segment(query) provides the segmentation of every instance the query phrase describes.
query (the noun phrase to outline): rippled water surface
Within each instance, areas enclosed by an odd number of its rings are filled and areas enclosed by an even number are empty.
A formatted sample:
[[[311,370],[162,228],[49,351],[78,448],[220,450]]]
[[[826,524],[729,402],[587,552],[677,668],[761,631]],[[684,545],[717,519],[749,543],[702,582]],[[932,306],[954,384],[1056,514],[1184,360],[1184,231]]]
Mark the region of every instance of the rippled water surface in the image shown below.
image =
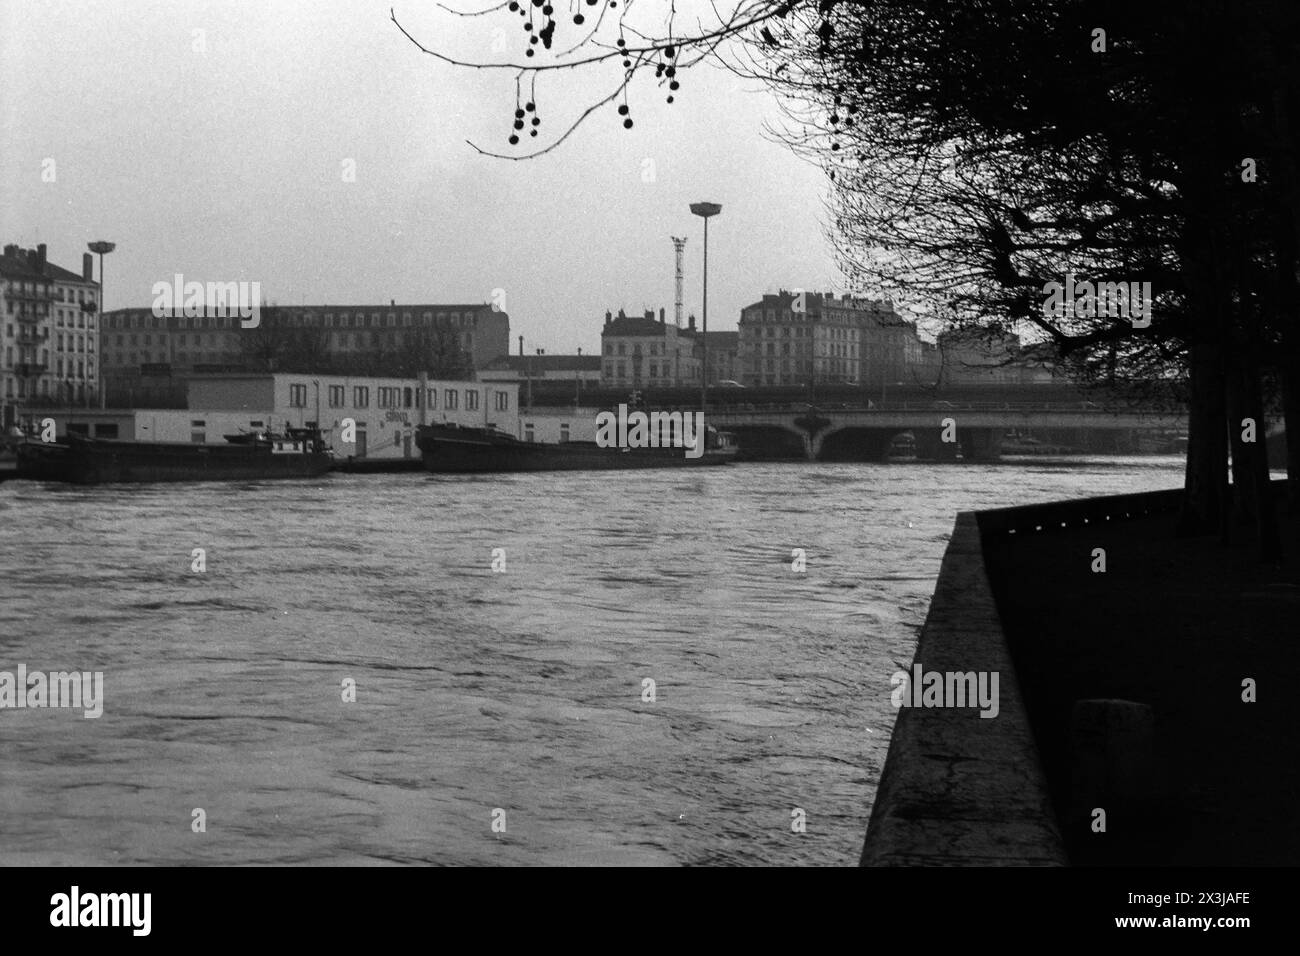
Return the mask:
[[[0,709],[0,863],[855,864],[893,725],[889,674],[909,662],[956,511],[1179,485],[1182,459],[1136,458],[982,465],[744,464],[721,469],[481,476],[332,476],[317,481],[78,488],[13,481],[0,486],[0,669],[104,671],[105,704],[98,720],[72,710]],[[190,572],[192,549],[206,550],[206,573]],[[793,548],[806,549],[807,573],[791,571]],[[806,833],[791,832],[793,809],[806,811]],[[206,833],[191,832],[193,809],[206,812]],[[343,703],[341,684],[355,679],[356,703]],[[494,549],[504,549],[505,572],[492,572]],[[504,810],[505,833],[491,829],[496,809]]]

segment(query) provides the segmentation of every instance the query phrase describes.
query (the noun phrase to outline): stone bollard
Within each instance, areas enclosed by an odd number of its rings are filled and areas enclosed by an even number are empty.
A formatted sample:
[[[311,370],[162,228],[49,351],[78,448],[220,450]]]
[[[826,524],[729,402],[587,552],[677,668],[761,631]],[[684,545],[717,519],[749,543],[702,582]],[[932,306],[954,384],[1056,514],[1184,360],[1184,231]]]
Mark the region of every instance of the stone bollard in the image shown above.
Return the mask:
[[[1116,825],[1127,831],[1156,808],[1158,772],[1154,713],[1148,705],[1121,699],[1084,699],[1073,704],[1070,726],[1072,795],[1069,828],[1095,826],[1095,809],[1105,810],[1107,830]]]

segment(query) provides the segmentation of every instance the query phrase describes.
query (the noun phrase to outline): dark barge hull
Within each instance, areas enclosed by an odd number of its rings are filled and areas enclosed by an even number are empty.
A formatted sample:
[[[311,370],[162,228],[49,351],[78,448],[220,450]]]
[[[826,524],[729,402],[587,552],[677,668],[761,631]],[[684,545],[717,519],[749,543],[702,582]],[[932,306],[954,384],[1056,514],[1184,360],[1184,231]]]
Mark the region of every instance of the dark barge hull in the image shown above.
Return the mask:
[[[699,467],[723,465],[732,459],[734,453],[711,450],[696,458],[687,458],[683,448],[638,448],[634,449],[604,448],[593,443],[575,442],[556,444],[526,442],[496,430],[439,426],[423,426],[417,432],[417,445],[421,450],[425,468],[434,473],[477,473]]]
[[[81,484],[283,479],[317,477],[333,468],[332,456],[324,452],[275,453],[265,445],[204,445],[200,444],[77,439],[66,443],[29,442],[18,447],[19,462],[17,478],[44,481],[57,481]]]

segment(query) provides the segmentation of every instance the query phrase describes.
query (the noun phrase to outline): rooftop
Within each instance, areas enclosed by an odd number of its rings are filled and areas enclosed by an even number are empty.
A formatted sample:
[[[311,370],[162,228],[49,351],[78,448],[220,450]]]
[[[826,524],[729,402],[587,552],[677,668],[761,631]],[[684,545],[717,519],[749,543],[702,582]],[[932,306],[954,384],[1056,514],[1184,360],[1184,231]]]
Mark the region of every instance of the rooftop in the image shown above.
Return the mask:
[[[24,249],[14,244],[10,244],[3,247],[3,255],[0,255],[0,276],[11,279],[31,280],[40,279],[88,285],[98,287],[98,283],[79,274],[63,268],[49,261],[45,244],[40,244],[34,249]]]

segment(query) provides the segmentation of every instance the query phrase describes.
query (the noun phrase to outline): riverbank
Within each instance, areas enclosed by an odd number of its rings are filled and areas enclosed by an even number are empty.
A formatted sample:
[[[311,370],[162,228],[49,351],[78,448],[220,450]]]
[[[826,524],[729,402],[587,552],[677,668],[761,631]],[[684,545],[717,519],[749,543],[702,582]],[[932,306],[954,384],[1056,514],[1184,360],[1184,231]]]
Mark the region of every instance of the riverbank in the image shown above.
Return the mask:
[[[1293,636],[1300,605],[1300,561],[1295,553],[1279,568],[1260,566],[1247,533],[1225,548],[1216,538],[1176,539],[1178,491],[998,510],[959,517],[917,652],[917,664],[942,670],[994,669],[1005,659],[1012,673],[1003,675],[1003,719],[981,721],[974,712],[949,707],[901,711],[862,858],[865,864],[1069,864],[1270,865],[1300,861],[1300,828],[1294,810],[1300,790],[1300,767],[1295,759],[1300,729],[1293,689],[1300,678],[1300,647]],[[985,587],[997,609],[990,615]],[[1289,525],[1284,540],[1298,540]]]
[[[1300,725],[1294,693],[1300,679],[1300,645],[1295,638],[1300,602],[1300,562],[1294,548],[1285,566],[1261,566],[1247,534],[1226,548],[1215,538],[1176,539],[1175,511],[1028,534],[983,536],[989,573],[1070,860],[1074,863],[1141,863],[1187,865],[1295,864],[1300,858],[1300,827],[1295,810],[1300,792]],[[1071,779],[1071,709],[1075,700],[1119,699],[1147,704],[1154,715],[1154,766],[1147,799],[1135,805],[1133,816],[1110,813],[1105,834],[1094,832],[1091,807],[1078,807]],[[1256,682],[1256,701],[1244,702],[1243,680]],[[1105,572],[1093,572],[1097,548],[1105,549]]]

